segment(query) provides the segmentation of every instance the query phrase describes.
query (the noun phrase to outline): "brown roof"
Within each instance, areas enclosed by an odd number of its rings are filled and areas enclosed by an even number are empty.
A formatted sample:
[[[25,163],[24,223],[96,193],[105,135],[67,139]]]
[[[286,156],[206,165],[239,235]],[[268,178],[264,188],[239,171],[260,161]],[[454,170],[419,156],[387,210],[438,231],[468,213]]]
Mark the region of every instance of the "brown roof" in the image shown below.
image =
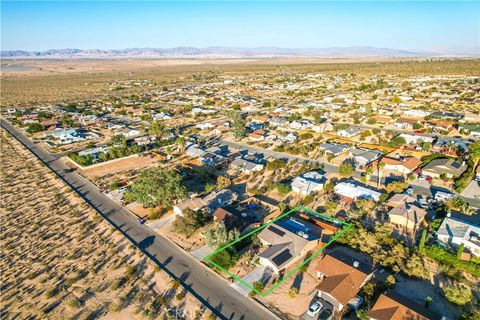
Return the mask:
[[[347,262],[345,258],[341,260],[328,253],[318,264],[316,270],[326,276],[321,283],[316,288],[321,291],[329,294],[344,306],[348,304],[356,295],[359,291],[363,283],[370,273],[371,269],[365,268],[364,266],[357,268]],[[353,265],[353,259],[351,259],[352,263]]]
[[[415,198],[412,197],[407,194],[395,194],[389,199],[386,205],[390,207],[395,207],[403,205],[406,203],[411,203],[415,202]]]
[[[216,220],[221,221],[225,220],[225,218],[230,216],[233,214],[223,208],[218,208],[213,214]]]
[[[422,306],[394,292],[386,292],[380,296],[373,307],[368,313],[369,317],[376,320],[426,320],[435,320],[441,318],[436,314]]]
[[[377,122],[384,123],[390,123],[393,119],[391,117],[382,115],[377,115],[373,117]]]
[[[418,122],[418,120],[417,119],[405,118],[400,118],[395,122],[400,123],[404,123],[413,125],[414,124]]]
[[[381,161],[386,164],[389,165],[403,166],[409,170],[413,170],[419,167],[422,162],[418,159],[414,157],[410,156],[411,157],[404,157],[402,161],[402,159],[397,159],[389,157],[384,157]]]
[[[48,120],[45,120],[39,123],[44,127],[48,127],[57,125],[59,123],[56,120],[52,119]]]

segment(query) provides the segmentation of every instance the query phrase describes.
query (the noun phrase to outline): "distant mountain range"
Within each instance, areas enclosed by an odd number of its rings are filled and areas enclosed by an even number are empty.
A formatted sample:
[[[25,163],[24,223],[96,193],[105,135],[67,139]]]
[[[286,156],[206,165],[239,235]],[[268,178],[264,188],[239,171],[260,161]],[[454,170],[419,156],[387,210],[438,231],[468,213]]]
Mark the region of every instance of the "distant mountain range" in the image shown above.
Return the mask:
[[[235,58],[267,58],[310,57],[338,58],[361,57],[424,57],[447,56],[480,56],[479,49],[448,50],[416,51],[382,48],[357,46],[355,47],[306,48],[287,48],[267,47],[247,48],[225,47],[210,47],[204,48],[186,47],[166,48],[168,49],[156,48],[133,48],[114,50],[105,50],[93,49],[89,50],[75,49],[54,49],[43,51],[21,51],[23,50],[1,51],[0,57],[5,58],[120,58]]]

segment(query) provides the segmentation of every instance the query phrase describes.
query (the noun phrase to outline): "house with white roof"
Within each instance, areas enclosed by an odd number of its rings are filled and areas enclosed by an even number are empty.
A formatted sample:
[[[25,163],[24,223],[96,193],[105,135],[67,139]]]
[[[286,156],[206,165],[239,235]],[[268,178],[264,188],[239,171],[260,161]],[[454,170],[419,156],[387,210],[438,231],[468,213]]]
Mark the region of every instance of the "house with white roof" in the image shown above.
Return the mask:
[[[355,126],[351,126],[350,128],[344,129],[339,130],[337,133],[338,136],[347,138],[351,138],[357,135],[365,129],[358,127]]]
[[[324,175],[317,171],[309,171],[295,178],[291,183],[292,191],[306,196],[318,191],[322,190],[325,183],[326,179]]]
[[[480,258],[480,218],[476,215],[470,216],[448,213],[436,233],[437,239],[454,247],[458,247],[463,243],[465,252],[467,251]]]
[[[297,130],[304,130],[309,128],[313,126],[313,125],[310,121],[306,120],[298,120],[290,123],[290,128]]]
[[[378,159],[383,155],[382,152],[374,150],[355,148],[349,150],[350,157],[354,159],[356,167],[363,170],[366,167],[370,164]]]
[[[381,193],[367,188],[352,182],[339,182],[334,188],[334,193],[344,198],[352,200],[361,199],[368,199],[378,201],[380,197]]]
[[[406,140],[406,144],[416,144],[424,142],[431,143],[433,142],[434,138],[432,137],[414,134],[411,134],[403,133],[398,136]]]
[[[263,170],[264,166],[263,164],[259,163],[255,163],[255,162],[240,158],[238,158],[233,161],[232,161],[230,165],[233,169],[242,171],[246,173],[251,173]]]

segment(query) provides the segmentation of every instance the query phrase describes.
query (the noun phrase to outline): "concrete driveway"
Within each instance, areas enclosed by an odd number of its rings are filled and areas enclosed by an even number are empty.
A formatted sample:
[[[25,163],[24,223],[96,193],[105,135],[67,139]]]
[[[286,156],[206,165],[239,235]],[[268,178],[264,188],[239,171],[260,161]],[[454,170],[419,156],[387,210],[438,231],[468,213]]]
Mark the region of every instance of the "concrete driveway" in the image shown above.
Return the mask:
[[[206,245],[203,246],[190,252],[190,253],[196,260],[201,261],[208,255],[215,251],[214,250],[208,246]]]
[[[258,267],[249,274],[241,279],[244,283],[246,283],[251,286],[253,286],[253,283],[260,280],[265,283],[271,278],[274,272],[271,268],[262,265]],[[243,296],[247,297],[251,290],[251,289],[247,287],[241,282],[238,281],[232,284],[232,286],[236,291],[240,292]]]

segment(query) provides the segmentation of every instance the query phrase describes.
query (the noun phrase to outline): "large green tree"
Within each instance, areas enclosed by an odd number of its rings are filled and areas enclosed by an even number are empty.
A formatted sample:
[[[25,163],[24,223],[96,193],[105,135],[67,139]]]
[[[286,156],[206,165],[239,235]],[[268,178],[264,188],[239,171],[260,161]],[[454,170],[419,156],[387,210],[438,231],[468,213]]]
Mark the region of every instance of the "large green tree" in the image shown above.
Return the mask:
[[[173,224],[174,229],[179,233],[184,235],[188,237],[192,235],[196,231],[206,225],[206,224],[210,219],[210,215],[206,211],[202,210],[194,211],[190,209],[185,209],[183,212],[183,216],[176,218]]]
[[[344,161],[339,167],[339,174],[343,177],[352,177],[354,173],[355,170],[353,165],[352,163],[348,161]]]
[[[174,170],[160,167],[157,167],[144,170],[140,173],[138,181],[133,184],[129,196],[132,199],[148,207],[154,207],[158,205],[165,207],[171,206],[176,201],[186,197],[186,189],[182,182],[182,178],[180,174]]]
[[[166,131],[165,126],[160,120],[157,120],[150,125],[148,129],[148,133],[156,138],[157,142],[163,137]]]
[[[246,127],[245,129],[246,122],[240,114],[235,112],[230,112],[229,115],[230,119],[232,119],[232,132],[235,138],[235,139],[239,140],[246,136]]]

